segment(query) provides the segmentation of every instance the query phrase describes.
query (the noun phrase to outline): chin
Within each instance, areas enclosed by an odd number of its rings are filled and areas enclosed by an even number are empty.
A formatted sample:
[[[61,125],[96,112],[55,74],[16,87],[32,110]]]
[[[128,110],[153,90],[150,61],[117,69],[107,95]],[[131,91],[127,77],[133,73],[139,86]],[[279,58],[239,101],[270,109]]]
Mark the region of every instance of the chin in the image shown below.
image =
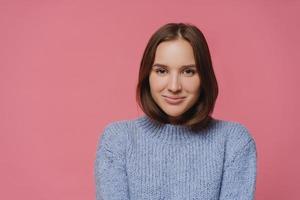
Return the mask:
[[[181,116],[184,112],[183,111],[181,112],[170,112],[164,111],[166,114],[172,117],[177,117]]]
[[[176,118],[174,117],[178,117],[182,114],[173,114],[167,113],[168,116],[172,117]]]

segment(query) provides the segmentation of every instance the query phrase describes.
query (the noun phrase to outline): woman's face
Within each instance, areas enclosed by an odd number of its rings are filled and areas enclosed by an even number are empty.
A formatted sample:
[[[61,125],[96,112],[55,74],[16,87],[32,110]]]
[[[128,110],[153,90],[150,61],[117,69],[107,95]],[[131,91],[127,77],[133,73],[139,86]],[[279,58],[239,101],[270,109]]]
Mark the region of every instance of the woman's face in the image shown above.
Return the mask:
[[[166,41],[159,44],[157,48],[153,65],[149,77],[150,88],[152,97],[159,107],[168,115],[173,117],[177,117],[181,115],[194,105],[198,98],[200,90],[200,78],[195,63],[192,46],[186,40],[180,39],[170,41]]]

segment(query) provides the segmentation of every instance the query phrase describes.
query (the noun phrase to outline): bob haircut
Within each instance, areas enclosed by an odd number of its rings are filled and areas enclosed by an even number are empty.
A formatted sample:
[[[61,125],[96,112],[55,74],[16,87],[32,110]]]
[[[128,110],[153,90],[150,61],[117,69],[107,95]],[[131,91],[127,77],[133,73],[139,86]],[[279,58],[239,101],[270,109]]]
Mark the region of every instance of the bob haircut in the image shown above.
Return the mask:
[[[210,52],[205,38],[202,32],[194,25],[187,23],[168,23],[159,28],[150,38],[144,51],[142,59],[140,63],[138,82],[136,89],[136,100],[139,106],[148,117],[153,120],[160,123],[170,123],[176,121],[176,122],[172,124],[186,125],[193,129],[191,130],[205,128],[212,119],[211,115],[213,111],[218,94],[218,84],[214,72]],[[175,40],[179,39],[179,37],[189,42],[192,45],[196,66],[201,80],[199,96],[195,104],[187,111],[180,116],[176,117],[175,118],[166,114],[154,101],[150,92],[149,77],[155,57],[156,49],[161,42]]]

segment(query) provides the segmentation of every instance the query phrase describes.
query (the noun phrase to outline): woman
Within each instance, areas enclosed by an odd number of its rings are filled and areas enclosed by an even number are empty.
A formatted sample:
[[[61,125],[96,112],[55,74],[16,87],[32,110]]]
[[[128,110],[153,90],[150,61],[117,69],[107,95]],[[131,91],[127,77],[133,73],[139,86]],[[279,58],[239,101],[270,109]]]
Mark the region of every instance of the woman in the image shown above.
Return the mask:
[[[137,89],[137,102],[146,115],[130,120],[122,120],[110,123],[105,128],[98,144],[95,163],[96,200],[126,199],[137,200],[146,199],[157,200],[161,199],[170,200],[196,199],[225,200],[241,199],[246,200],[254,199],[256,180],[256,165],[257,155],[255,141],[245,126],[237,122],[220,120],[211,117],[218,93],[217,81],[213,70],[211,58],[205,37],[195,25],[180,23],[169,23],[158,29],[151,37],[144,52],[140,67]]]

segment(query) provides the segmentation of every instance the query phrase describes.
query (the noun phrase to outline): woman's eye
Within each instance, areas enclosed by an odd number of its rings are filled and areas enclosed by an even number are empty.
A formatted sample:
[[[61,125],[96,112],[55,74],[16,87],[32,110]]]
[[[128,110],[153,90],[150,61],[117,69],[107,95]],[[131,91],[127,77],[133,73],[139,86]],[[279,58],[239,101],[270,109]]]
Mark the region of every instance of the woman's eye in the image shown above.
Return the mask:
[[[155,72],[159,74],[163,74],[166,70],[162,69],[156,69]]]
[[[195,74],[195,70],[191,69],[188,69],[184,71],[187,72],[188,75],[194,75]]]
[[[191,76],[195,74],[197,72],[195,70],[191,69],[187,69],[182,72],[186,74],[189,76]],[[168,70],[163,69],[159,68],[161,69],[156,69],[155,72],[160,75],[162,75],[168,72],[166,71]]]

